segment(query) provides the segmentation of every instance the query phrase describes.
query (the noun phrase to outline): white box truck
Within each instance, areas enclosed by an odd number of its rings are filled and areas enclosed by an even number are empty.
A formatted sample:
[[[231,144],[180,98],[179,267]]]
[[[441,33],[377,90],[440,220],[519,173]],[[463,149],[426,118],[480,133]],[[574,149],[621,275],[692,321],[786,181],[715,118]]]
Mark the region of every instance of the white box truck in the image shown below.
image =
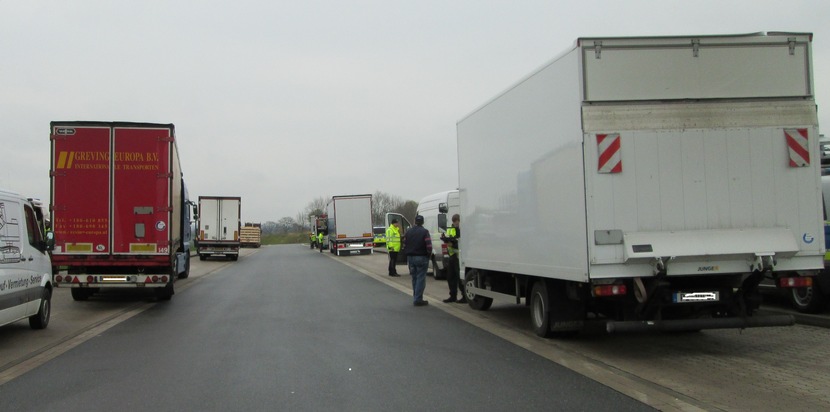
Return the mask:
[[[364,195],[353,195],[333,196],[326,205],[327,217],[327,232],[329,251],[339,256],[353,254],[373,254],[373,246],[372,197],[369,193]]]
[[[529,306],[534,330],[541,337],[581,331],[587,319],[605,320],[608,332],[643,330],[691,330],[787,325],[794,323],[790,315],[758,316],[758,284],[764,276],[778,277],[779,286],[804,287],[823,266],[824,243],[818,148],[819,138],[811,61],[811,33],[758,33],[741,35],[616,38],[579,38],[573,47],[459,121],[457,133],[462,229],[460,255],[468,299],[472,308],[486,310],[495,298],[506,297]]]
[[[209,257],[214,256],[226,257],[233,261],[238,260],[239,252],[241,245],[240,237],[241,219],[241,197],[223,196],[199,196],[197,223],[197,250],[200,260],[205,260]]]

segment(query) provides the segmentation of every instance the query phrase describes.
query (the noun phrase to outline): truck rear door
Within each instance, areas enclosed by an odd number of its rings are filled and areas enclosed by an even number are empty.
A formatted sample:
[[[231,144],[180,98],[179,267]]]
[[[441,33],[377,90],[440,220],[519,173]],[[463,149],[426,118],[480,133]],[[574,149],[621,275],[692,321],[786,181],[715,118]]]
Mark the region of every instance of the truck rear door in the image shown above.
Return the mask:
[[[109,254],[111,249],[109,239],[110,205],[110,127],[102,125],[78,125],[64,126],[55,124],[51,133],[52,149],[52,216],[53,230],[56,236],[53,254]]]
[[[114,152],[113,161],[113,254],[168,254],[170,246],[170,216],[171,212],[170,195],[170,148],[172,140],[172,131],[167,128],[145,128],[115,127],[113,131]]]

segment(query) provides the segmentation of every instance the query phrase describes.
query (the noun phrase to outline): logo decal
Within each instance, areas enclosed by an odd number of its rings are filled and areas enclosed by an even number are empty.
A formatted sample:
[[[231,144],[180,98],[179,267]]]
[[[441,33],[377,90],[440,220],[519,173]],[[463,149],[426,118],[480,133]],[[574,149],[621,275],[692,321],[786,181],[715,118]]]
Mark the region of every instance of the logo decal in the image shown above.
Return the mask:
[[[805,233],[803,235],[803,241],[807,244],[812,244],[815,239],[811,234]]]

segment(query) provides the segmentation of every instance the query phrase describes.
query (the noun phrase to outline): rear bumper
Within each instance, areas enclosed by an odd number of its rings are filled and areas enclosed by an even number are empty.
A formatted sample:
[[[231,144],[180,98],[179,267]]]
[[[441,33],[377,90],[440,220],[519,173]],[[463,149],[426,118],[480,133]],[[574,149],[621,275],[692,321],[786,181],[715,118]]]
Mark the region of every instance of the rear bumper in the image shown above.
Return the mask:
[[[605,330],[609,333],[639,332],[652,330],[661,331],[685,331],[711,329],[740,329],[760,327],[790,326],[795,324],[795,318],[787,313],[778,315],[771,315],[748,317],[693,319],[687,319],[652,321],[607,321]]]

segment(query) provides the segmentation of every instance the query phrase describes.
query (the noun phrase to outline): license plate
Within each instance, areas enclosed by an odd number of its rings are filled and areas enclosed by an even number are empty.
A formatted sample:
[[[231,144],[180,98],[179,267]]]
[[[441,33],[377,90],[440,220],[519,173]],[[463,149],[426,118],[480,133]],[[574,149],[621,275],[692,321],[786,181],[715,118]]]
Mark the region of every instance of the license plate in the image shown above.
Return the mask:
[[[126,276],[102,276],[101,281],[104,282],[127,282],[127,279],[128,280]]]
[[[673,295],[673,301],[676,303],[685,303],[708,302],[714,302],[719,301],[719,292],[715,291],[711,292],[678,292]]]

